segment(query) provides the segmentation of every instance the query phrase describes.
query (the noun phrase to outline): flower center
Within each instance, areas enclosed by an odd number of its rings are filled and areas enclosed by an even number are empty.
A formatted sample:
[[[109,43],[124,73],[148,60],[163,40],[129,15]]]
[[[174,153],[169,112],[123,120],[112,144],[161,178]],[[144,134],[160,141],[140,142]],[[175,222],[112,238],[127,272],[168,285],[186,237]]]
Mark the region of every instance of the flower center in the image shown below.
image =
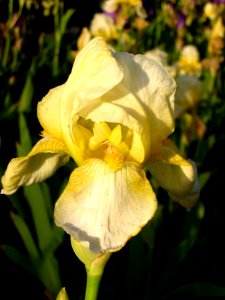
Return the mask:
[[[72,156],[77,163],[77,160],[80,165],[85,159],[92,158],[98,158],[104,160],[114,170],[118,170],[124,166],[125,161],[134,161],[139,163],[143,163],[145,155],[145,150],[140,135],[136,132],[120,124],[101,122],[94,123],[93,121],[87,120],[80,118],[79,122],[75,122],[73,129],[73,142],[74,144]]]
[[[111,130],[108,125],[104,121],[99,123],[95,123],[93,130],[93,135],[89,141],[89,147],[92,152],[93,156],[98,157],[102,159],[109,164],[109,165],[113,170],[117,170],[123,166],[129,152],[129,147],[123,139],[121,125],[117,125],[116,127]]]
[[[105,150],[105,152],[104,161],[108,163],[111,168],[115,170],[122,168],[124,166],[124,162],[126,159],[128,153],[128,149],[124,149],[126,148],[125,146],[123,150],[122,147],[116,147],[113,145],[109,143],[107,143],[107,147]]]

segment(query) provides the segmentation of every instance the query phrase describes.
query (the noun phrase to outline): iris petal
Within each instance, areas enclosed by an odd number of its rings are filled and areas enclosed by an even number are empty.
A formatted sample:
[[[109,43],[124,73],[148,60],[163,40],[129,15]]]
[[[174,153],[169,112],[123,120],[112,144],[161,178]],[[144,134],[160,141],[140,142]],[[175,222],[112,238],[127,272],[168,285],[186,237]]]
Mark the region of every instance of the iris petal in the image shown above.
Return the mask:
[[[67,118],[71,113],[76,114],[92,101],[100,97],[112,88],[122,80],[123,74],[118,63],[112,54],[108,46],[102,38],[98,37],[90,41],[86,47],[82,49],[76,58],[70,75],[66,83],[65,82],[66,87],[62,96],[62,117],[67,119]],[[68,115],[64,115],[66,111]]]
[[[64,85],[60,85],[55,88],[51,89],[45,97],[38,103],[37,112],[38,118],[41,125],[48,134],[55,137],[56,138],[61,139],[62,137],[62,130],[60,120],[60,99],[62,91],[64,87]]]
[[[166,189],[174,200],[180,202],[180,204],[187,208],[191,208],[195,204],[198,199],[199,193],[197,174],[196,169],[192,162],[182,157],[179,153],[175,146],[169,140],[163,144],[161,152],[157,155],[152,157],[151,161],[148,166],[149,170],[163,188]],[[190,201],[186,200],[190,199]]]
[[[61,142],[55,139],[49,137],[45,137],[38,142],[31,151],[26,157],[21,157],[12,159],[9,163],[5,173],[2,178],[2,182],[3,188],[1,193],[9,195],[15,192],[20,186],[29,185],[40,182],[51,176],[57,169],[68,162],[69,158],[65,145]]]
[[[77,164],[82,164],[83,157],[74,151],[74,140],[76,140],[73,135],[73,129],[76,116],[82,116],[79,111],[86,108],[86,106],[91,104],[94,100],[100,97],[115,86],[122,80],[123,74],[118,63],[112,54],[108,46],[101,37],[91,40],[85,48],[81,50],[76,58],[70,75],[66,83],[61,96],[61,104],[60,108],[61,116],[60,120],[63,132],[63,137],[71,153]],[[100,121],[105,121],[104,119]]]
[[[116,53],[115,56],[122,67],[124,74],[123,81],[121,82],[125,87],[129,93],[133,94],[139,103],[139,109],[137,104],[130,106],[130,102],[126,101],[125,97],[115,102],[130,111],[132,106],[133,111],[132,115],[142,124],[145,129],[144,133],[151,135],[151,153],[155,153],[160,149],[161,143],[174,130],[174,96],[176,85],[174,80],[162,66],[161,64],[142,55],[134,55],[127,53]]]
[[[55,206],[55,222],[78,241],[88,241],[90,250],[94,252],[113,251],[117,251],[126,243],[128,239],[137,234],[141,229],[153,216],[157,207],[155,195],[147,179],[144,171],[137,164],[130,162],[126,162],[125,166],[113,172],[109,165],[102,160],[98,159],[89,159],[72,173],[68,185]]]

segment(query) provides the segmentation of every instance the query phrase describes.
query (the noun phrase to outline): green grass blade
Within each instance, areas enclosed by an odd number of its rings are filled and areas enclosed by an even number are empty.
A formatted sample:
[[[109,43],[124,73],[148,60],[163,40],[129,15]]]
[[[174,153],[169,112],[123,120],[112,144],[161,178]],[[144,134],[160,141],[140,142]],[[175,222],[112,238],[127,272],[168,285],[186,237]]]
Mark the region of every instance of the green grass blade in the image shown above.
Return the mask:
[[[19,112],[29,112],[31,109],[31,103],[33,96],[34,92],[33,77],[33,76],[35,68],[34,62],[31,66],[29,71],[28,71],[26,80],[20,97],[19,102],[19,109],[18,107]]]
[[[169,299],[172,299],[171,296],[176,297],[181,296],[185,296],[185,299],[187,296],[194,297],[207,297],[206,299],[208,299],[208,297],[222,296],[225,296],[225,288],[224,286],[220,286],[209,283],[192,283],[181,287],[172,292],[169,296]]]
[[[45,251],[49,246],[49,244],[53,237],[52,225],[50,219],[50,217],[47,211],[46,206],[46,200],[42,192],[41,187],[39,184],[34,184],[36,185],[28,186],[24,187],[24,193],[31,210],[32,217],[35,227],[36,232],[37,234],[38,244],[42,253],[46,252]]]
[[[19,123],[20,139],[20,143],[21,144],[17,145],[17,152],[18,156],[23,156],[27,155],[27,153],[31,150],[32,146],[32,142],[27,124],[26,120],[23,113],[20,113],[19,116]]]
[[[38,276],[40,281],[44,284],[50,293],[54,298],[58,295],[57,294],[61,287],[61,282],[58,262],[52,253],[49,255],[45,255],[45,256],[40,263],[38,267],[38,272],[39,272]]]
[[[2,248],[6,256],[10,259],[15,263],[25,270],[29,273],[36,276],[35,271],[30,260],[23,254],[18,250],[12,246],[8,245],[4,245],[0,248]]]
[[[27,225],[23,219],[18,215],[13,213],[11,213],[11,217],[13,222],[17,229],[22,239],[29,256],[32,260],[37,260],[38,256],[39,258],[39,253],[35,244],[34,240],[30,231]]]

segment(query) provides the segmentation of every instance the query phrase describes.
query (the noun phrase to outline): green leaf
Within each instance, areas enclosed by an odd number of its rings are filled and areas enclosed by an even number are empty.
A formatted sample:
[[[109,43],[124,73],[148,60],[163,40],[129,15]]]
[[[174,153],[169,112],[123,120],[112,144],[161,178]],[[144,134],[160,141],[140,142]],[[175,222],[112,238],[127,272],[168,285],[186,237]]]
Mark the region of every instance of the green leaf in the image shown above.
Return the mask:
[[[48,249],[50,243],[53,237],[52,225],[51,220],[51,215],[50,217],[48,211],[46,208],[46,202],[50,200],[49,199],[45,199],[45,196],[42,191],[41,186],[40,184],[35,184],[33,185],[24,187],[24,193],[31,210],[32,218],[34,222],[35,228],[37,234],[38,244],[42,253],[44,254],[46,249]]]
[[[58,262],[54,256],[54,254],[48,254],[50,255],[45,255],[40,261],[37,267],[38,267],[38,277],[39,279],[44,285],[53,297],[55,298],[58,292],[61,287],[61,282]]]
[[[182,224],[180,226],[180,232],[178,231],[176,232],[177,236],[179,234],[182,238],[177,244],[169,245],[171,249],[168,247],[168,262],[165,267],[165,271],[162,275],[163,279],[171,280],[177,272],[180,265],[184,260],[197,241],[201,222],[204,216],[204,206],[200,201],[196,206],[192,208],[190,212],[187,213]]]
[[[7,257],[10,259],[25,270],[29,273],[33,275],[36,275],[33,267],[29,258],[23,254],[18,250],[12,246],[8,245],[3,245],[2,248]]]
[[[25,218],[27,214],[27,212],[23,202],[20,197],[21,195],[19,193],[15,193],[11,195],[9,195],[7,196],[11,203],[14,209],[15,209],[18,214],[19,215],[23,218]]]
[[[33,80],[33,76],[35,68],[34,62],[30,68],[30,69],[27,74],[26,80],[19,100],[19,109],[18,107],[19,112],[29,112],[31,109],[31,102],[33,97],[34,91]]]
[[[68,9],[65,13],[61,18],[60,23],[60,30],[61,36],[65,34],[66,28],[69,21],[75,11],[75,9]]]
[[[204,297],[221,296],[225,296],[225,287],[219,286],[213,284],[207,283],[192,283],[194,284],[189,284],[181,287],[172,292],[170,295],[166,295],[169,296],[178,296],[178,295],[182,296],[187,296]]]
[[[27,225],[23,219],[18,215],[13,213],[11,213],[11,217],[13,222],[17,229],[22,239],[29,256],[32,260],[37,260],[39,256],[39,253],[36,246],[31,233]]]
[[[20,139],[20,143],[21,144],[17,145],[17,155],[19,156],[23,156],[27,155],[27,153],[31,150],[32,146],[32,142],[27,124],[26,120],[23,113],[19,113],[19,125]]]
[[[211,172],[206,172],[199,174],[199,180],[200,188],[202,189],[206,184],[210,178],[211,174],[212,176]]]
[[[45,204],[46,210],[51,220],[52,218],[53,220],[53,211],[54,209],[52,201],[51,196],[49,185],[45,182],[42,182],[40,185],[40,186],[42,193],[43,197],[45,200]]]

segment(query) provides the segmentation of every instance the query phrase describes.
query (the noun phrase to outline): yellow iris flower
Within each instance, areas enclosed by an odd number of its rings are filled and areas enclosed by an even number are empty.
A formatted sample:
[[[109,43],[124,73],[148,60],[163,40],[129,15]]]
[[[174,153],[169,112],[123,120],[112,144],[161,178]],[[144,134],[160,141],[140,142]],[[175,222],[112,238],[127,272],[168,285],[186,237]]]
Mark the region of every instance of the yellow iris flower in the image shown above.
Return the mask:
[[[111,13],[118,11],[119,8],[125,8],[125,14],[126,12],[127,17],[130,15],[126,9],[133,8],[135,9],[135,11],[139,17],[144,18],[148,17],[147,16],[147,14],[143,5],[142,0],[105,0],[107,1],[103,1],[102,6],[103,11],[105,11]]]
[[[102,38],[94,38],[77,55],[70,75],[64,84],[52,89],[38,104],[37,112],[40,123],[44,130],[40,140],[26,157],[15,158],[11,160],[2,179],[2,194],[12,194],[21,186],[40,182],[50,176],[61,166],[66,164],[70,157],[79,165],[72,173],[65,189],[55,205],[55,222],[76,240],[82,242],[93,252],[116,251],[123,247],[129,238],[137,234],[141,229],[153,216],[157,207],[156,196],[145,173],[144,167],[148,168],[160,185],[168,191],[172,199],[179,202],[186,208],[191,208],[198,199],[198,186],[197,175],[194,163],[183,158],[172,143],[166,139],[174,131],[174,95],[176,87],[175,81],[157,61],[149,59],[143,55],[135,55],[127,53],[116,53],[111,50]]]
[[[193,75],[199,77],[201,74],[202,67],[201,66],[200,57],[199,52],[196,46],[189,44],[191,45],[186,45],[182,48],[179,59],[178,63],[179,73],[182,74],[186,74]]]
[[[116,27],[112,18],[103,13],[95,13],[90,25],[90,31],[93,37],[103,37],[105,41],[109,41],[117,38],[118,36],[118,31]]]

